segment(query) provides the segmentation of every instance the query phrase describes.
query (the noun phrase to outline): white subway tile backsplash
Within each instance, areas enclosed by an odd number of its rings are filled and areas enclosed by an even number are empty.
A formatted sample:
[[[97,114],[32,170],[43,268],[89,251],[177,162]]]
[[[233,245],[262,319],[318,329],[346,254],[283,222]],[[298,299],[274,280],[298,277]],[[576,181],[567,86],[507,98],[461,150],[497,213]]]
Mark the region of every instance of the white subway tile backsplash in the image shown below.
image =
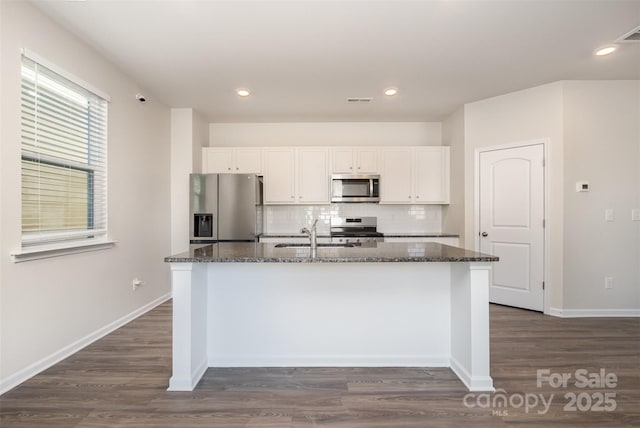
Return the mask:
[[[277,205],[264,206],[264,233],[268,234],[291,233],[299,233],[301,228],[312,223],[314,219],[319,218],[317,229],[319,234],[329,234],[331,216],[375,216],[378,220],[378,230],[384,233],[441,233],[442,221],[440,205],[391,205],[369,204],[357,204],[341,203],[343,204],[319,205],[293,205],[289,206]]]

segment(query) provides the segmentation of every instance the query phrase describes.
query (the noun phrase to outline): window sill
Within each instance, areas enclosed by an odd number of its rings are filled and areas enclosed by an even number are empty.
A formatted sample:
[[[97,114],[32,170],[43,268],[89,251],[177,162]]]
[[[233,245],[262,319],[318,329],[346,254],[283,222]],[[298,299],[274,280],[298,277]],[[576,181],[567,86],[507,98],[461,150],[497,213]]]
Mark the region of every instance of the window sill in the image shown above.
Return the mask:
[[[60,256],[79,253],[109,249],[113,247],[117,241],[107,239],[98,241],[68,243],[22,249],[11,253],[12,258],[14,263],[29,261]]]

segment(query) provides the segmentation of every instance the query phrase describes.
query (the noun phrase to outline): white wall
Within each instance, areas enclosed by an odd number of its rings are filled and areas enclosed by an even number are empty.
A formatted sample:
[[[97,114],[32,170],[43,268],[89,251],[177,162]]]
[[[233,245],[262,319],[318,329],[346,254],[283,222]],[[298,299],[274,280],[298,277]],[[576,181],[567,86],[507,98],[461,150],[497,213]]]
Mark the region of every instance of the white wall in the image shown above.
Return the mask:
[[[193,137],[192,142],[193,160],[192,173],[202,173],[202,148],[209,146],[209,124],[201,114],[194,110],[192,119]]]
[[[550,250],[548,271],[549,279],[548,285],[550,307],[562,308],[562,280],[563,256],[562,247],[563,225],[563,113],[562,82],[557,82],[465,105],[465,185],[465,232],[467,248],[475,248],[475,239],[478,233],[475,224],[475,214],[477,210],[475,202],[475,156],[479,148],[543,139],[548,139],[547,165],[549,177],[549,202],[547,223],[550,239],[548,246]]]
[[[135,94],[143,89],[80,40],[48,19],[27,2],[2,2],[0,3],[1,31],[1,140],[0,166],[1,170],[0,275],[0,350],[0,392],[66,355],[126,317],[167,298],[170,288],[169,270],[163,259],[170,251],[170,211],[169,154],[170,148],[169,109],[152,100],[142,105],[135,98]],[[108,214],[109,236],[118,243],[111,249],[14,264],[9,254],[21,246],[20,145],[20,49],[26,47],[110,95],[108,137]],[[135,276],[146,283],[134,292],[131,282]]]
[[[209,146],[233,146],[342,146],[346,145],[363,146],[383,146],[441,145],[441,123],[437,122],[343,122],[326,122],[322,123],[214,123],[210,124]]]
[[[442,207],[442,230],[448,233],[454,233],[460,235],[459,244],[463,247],[467,247],[465,237],[465,166],[465,126],[464,108],[462,106],[452,114],[443,122],[442,129],[442,139],[443,145],[450,147],[450,204]]]
[[[198,113],[190,108],[173,108],[171,112],[171,219],[171,253],[175,254],[189,250],[189,184],[188,177],[190,173],[198,173],[202,171],[202,147],[206,147],[208,143],[208,125]]]
[[[639,189],[640,175],[640,133],[638,117],[640,113],[639,81],[566,81],[564,85],[564,303],[564,309],[640,309],[640,272],[638,262],[640,255],[640,222],[631,220],[631,209],[640,207]],[[575,187],[576,181],[589,181],[591,192],[577,193]],[[614,278],[614,289],[605,290],[604,279],[607,275]],[[605,222],[605,209],[614,209],[615,221]]]
[[[475,180],[474,159],[477,148],[540,139],[549,139],[547,158],[549,202],[547,222],[549,242],[548,269],[549,310],[557,310],[566,315],[579,314],[617,313],[624,314],[640,310],[640,222],[631,222],[631,209],[640,207],[640,83],[636,81],[562,81],[465,105],[465,143],[466,147],[465,220],[467,237],[476,236],[474,193]],[[575,183],[583,180],[591,182],[592,190],[587,193],[575,193]],[[615,211],[615,222],[604,222],[604,212],[608,207]],[[604,276],[614,277],[614,287],[611,291],[604,288]]]

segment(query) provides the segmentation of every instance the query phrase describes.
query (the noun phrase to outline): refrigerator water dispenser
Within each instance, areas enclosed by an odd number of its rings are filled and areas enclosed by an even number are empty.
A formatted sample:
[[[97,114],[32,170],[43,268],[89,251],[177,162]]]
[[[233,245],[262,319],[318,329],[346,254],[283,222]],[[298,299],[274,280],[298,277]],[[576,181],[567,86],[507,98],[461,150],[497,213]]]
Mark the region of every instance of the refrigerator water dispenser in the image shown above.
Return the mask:
[[[208,213],[204,214],[194,214],[194,229],[193,233],[195,238],[209,238],[213,237],[213,215]]]

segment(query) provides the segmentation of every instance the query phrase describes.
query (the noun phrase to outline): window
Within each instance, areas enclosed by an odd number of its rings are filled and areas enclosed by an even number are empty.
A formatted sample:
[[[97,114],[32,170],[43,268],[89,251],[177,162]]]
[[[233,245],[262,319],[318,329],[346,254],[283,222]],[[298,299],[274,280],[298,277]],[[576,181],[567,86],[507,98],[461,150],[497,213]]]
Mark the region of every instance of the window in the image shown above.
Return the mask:
[[[22,59],[21,115],[22,209],[22,248],[62,243],[95,241],[106,238],[107,228],[106,184],[107,100],[77,82],[71,80],[45,66],[37,59],[25,54]]]

